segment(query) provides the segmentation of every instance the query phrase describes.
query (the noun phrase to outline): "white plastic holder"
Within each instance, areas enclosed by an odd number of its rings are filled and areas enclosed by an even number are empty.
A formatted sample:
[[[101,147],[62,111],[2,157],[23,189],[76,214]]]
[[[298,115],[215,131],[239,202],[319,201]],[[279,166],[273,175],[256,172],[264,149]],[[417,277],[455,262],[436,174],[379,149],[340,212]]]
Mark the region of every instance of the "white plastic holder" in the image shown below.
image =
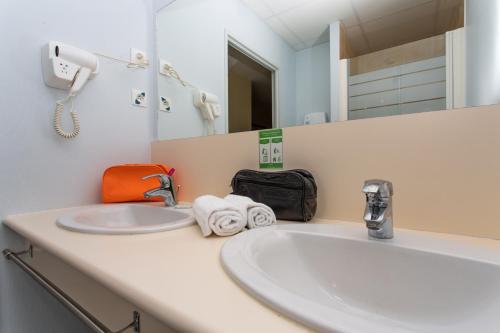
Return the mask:
[[[147,66],[149,65],[149,61],[147,57],[147,54],[143,51],[135,48],[131,48],[130,51],[130,62],[133,64],[141,66]]]
[[[195,88],[193,96],[193,102],[195,106],[199,109],[205,122],[207,127],[208,135],[212,135],[216,134],[215,129],[214,123],[216,118],[220,117],[221,113],[221,109],[219,103],[218,97],[215,95]]]

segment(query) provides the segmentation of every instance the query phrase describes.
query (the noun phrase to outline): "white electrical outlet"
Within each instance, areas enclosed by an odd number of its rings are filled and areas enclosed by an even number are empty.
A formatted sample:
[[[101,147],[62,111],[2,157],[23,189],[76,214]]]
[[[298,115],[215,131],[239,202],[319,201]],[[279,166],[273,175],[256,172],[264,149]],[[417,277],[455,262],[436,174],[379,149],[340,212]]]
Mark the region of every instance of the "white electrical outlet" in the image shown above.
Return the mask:
[[[148,106],[148,97],[146,91],[139,89],[132,89],[131,96],[131,101],[132,105],[139,107],[144,107],[144,108]]]
[[[159,73],[163,75],[170,76],[170,73],[168,69],[171,65],[168,61],[161,59],[159,59]]]
[[[172,112],[172,103],[171,98],[160,96],[159,97],[159,110],[165,112],[169,113]]]
[[[131,48],[130,51],[130,59],[131,63],[135,63],[134,64],[147,66],[149,63],[149,61],[145,52],[135,48]]]

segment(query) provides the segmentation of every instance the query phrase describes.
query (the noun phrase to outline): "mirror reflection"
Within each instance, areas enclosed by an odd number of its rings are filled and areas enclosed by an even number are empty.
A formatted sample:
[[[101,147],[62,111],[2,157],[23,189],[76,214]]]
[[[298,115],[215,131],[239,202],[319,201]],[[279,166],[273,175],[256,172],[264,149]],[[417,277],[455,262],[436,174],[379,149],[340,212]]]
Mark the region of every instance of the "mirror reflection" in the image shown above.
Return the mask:
[[[158,125],[158,139],[170,139],[240,132],[272,128],[408,114],[498,103],[500,99],[495,71],[500,69],[499,60],[498,0],[393,0],[385,1],[363,0],[296,0],[292,1],[260,0],[176,0],[157,11],[158,94],[159,98]]]

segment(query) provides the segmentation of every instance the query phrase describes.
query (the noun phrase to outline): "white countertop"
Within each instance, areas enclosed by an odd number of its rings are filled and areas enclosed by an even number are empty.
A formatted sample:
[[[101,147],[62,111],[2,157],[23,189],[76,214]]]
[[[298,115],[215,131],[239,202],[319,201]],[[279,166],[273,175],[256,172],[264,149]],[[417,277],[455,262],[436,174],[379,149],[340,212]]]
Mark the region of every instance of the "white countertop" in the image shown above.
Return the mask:
[[[152,315],[169,326],[182,331],[215,333],[276,332],[312,332],[308,328],[283,316],[260,303],[233,282],[221,267],[219,256],[221,247],[228,238],[213,236],[204,239],[197,225],[170,231],[149,234],[127,235],[105,235],[87,234],[69,231],[56,226],[55,221],[59,215],[85,207],[72,208],[17,215],[7,217],[4,223],[31,242],[86,274],[142,310]],[[445,234],[427,233],[445,239],[451,239],[495,249],[500,249],[500,242],[496,240]],[[337,223],[341,221],[315,220],[311,223]]]
[[[3,223],[39,247],[62,259],[67,263],[93,278],[133,304],[174,328],[195,332],[239,332],[311,332],[307,328],[279,314],[260,303],[240,288],[224,271],[219,261],[219,252],[227,238],[215,237],[203,238],[197,225],[171,231],[150,234],[130,235],[101,235],[78,233],[62,229],[56,226],[55,221],[60,214],[83,208],[79,207],[10,216]]]

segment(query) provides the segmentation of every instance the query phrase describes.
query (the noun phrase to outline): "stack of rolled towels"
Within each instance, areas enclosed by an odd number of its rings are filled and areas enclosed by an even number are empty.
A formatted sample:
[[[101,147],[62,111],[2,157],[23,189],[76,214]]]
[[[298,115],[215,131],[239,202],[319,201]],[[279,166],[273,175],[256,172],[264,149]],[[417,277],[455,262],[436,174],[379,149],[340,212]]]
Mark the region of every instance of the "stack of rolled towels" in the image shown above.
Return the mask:
[[[224,198],[220,198],[212,195],[205,195],[198,198],[193,202],[193,211],[196,219],[201,229],[203,236],[207,237],[213,233],[219,236],[229,236],[237,234],[246,228],[250,229],[260,227],[268,226],[276,223],[276,218],[272,209],[264,204],[258,203],[247,197],[230,194]]]

